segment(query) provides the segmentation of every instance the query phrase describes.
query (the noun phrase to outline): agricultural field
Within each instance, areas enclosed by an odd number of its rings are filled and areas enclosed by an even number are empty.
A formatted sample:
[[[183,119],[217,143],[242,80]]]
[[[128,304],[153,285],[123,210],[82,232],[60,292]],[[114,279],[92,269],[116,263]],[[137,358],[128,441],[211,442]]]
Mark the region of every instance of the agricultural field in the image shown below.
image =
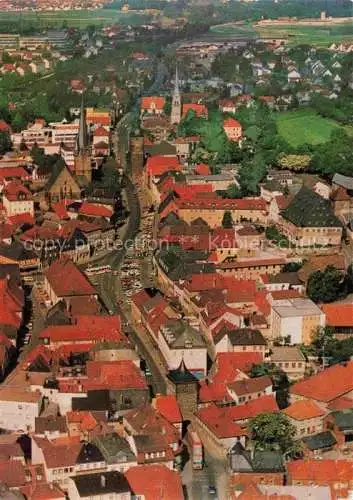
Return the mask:
[[[335,24],[328,26],[306,26],[302,25],[282,26],[275,25],[271,26],[258,26],[253,24],[228,23],[211,27],[210,32],[213,36],[230,36],[228,37],[246,36],[253,37],[257,36],[265,38],[274,38],[287,39],[289,44],[293,45],[302,44],[307,44],[321,46],[328,46],[333,43],[344,41],[353,41],[353,30],[350,23],[340,24]]]
[[[328,141],[330,138],[332,131],[343,127],[334,121],[320,116],[313,111],[309,109],[307,110],[300,110],[284,112],[279,112],[274,114],[277,124],[279,134],[290,144],[295,147],[305,143],[316,145]]]
[[[307,44],[321,46],[328,46],[334,43],[348,41],[353,41],[353,32],[351,24],[347,23],[345,24],[334,24],[327,26],[305,26],[301,25],[287,26],[254,26],[254,28],[260,37],[271,38],[282,38],[287,39],[290,45]]]
[[[59,28],[65,25],[78,28],[84,28],[90,25],[100,25],[116,23],[138,25],[146,22],[146,15],[136,12],[131,13],[122,11],[117,9],[96,9],[92,10],[86,9],[80,10],[45,11],[13,12],[0,11],[0,27],[7,24],[18,24],[24,27],[32,25],[43,29],[48,27],[53,28]]]

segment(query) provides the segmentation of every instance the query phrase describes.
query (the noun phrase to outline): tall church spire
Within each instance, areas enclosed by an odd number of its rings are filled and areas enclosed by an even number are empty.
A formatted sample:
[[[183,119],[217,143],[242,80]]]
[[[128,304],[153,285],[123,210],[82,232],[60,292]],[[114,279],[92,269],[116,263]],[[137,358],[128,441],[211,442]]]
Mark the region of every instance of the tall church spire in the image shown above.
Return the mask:
[[[83,184],[83,179],[85,179],[84,183],[86,184],[91,182],[92,178],[91,153],[89,143],[89,137],[86,120],[86,111],[84,105],[84,98],[82,94],[81,108],[80,112],[79,129],[77,139],[76,150],[74,158],[74,171],[76,175],[81,181]]]
[[[181,120],[182,111],[181,94],[180,96],[179,80],[178,69],[176,65],[175,79],[174,86],[174,90],[172,98],[171,120],[172,125],[179,124]]]
[[[81,108],[80,113],[79,128],[79,132],[77,138],[77,150],[78,154],[87,152],[89,148],[89,140],[86,119],[86,111],[84,105],[84,98],[82,93]]]
[[[176,66],[175,76],[174,89],[174,95],[180,95],[179,82],[178,70],[178,66]]]

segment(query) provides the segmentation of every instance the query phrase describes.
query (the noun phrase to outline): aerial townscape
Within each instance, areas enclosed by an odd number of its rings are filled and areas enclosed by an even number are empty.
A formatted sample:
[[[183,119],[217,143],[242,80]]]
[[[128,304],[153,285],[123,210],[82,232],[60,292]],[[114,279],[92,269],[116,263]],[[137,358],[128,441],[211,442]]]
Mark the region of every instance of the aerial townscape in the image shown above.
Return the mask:
[[[352,2],[345,0],[25,0],[0,1],[0,500],[350,500],[353,496],[353,32]]]

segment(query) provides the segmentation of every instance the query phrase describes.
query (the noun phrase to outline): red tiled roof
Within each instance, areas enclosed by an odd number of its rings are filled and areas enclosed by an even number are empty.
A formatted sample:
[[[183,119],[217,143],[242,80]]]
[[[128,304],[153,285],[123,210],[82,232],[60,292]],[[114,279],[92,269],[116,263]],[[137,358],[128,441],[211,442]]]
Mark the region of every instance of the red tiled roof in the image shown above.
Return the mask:
[[[66,497],[64,492],[57,486],[51,483],[50,485],[46,483],[38,483],[34,484],[32,483],[29,485],[27,485],[21,488],[21,491],[25,496],[27,500],[65,500]]]
[[[235,437],[247,436],[247,430],[242,428],[240,425],[235,423],[234,420],[230,414],[231,407],[220,408],[214,404],[212,404],[197,411],[196,416],[208,429],[220,439]]]
[[[192,200],[177,200],[177,204],[179,208],[184,209],[208,209],[212,211],[215,210],[252,210],[267,211],[267,205],[265,200],[261,198],[253,198],[231,199],[214,198],[210,199],[197,198]]]
[[[281,411],[289,417],[299,421],[314,418],[321,417],[326,414],[316,403],[310,400],[299,400],[294,402],[289,406]]]
[[[177,156],[167,156],[158,155],[147,158],[146,168],[149,176],[160,176],[164,173],[170,171],[180,171],[181,167]]]
[[[329,402],[328,408],[332,410],[336,410],[353,409],[353,399],[349,397],[341,396]]]
[[[64,200],[62,200],[52,205],[52,208],[56,214],[60,219],[64,219],[69,218],[69,216],[66,207],[66,201]]]
[[[331,482],[348,482],[352,480],[353,476],[353,461],[342,459],[338,460],[330,459],[325,459],[319,460],[310,459],[306,460],[298,460],[292,461],[287,464],[287,469],[291,480],[298,481],[304,481],[308,480],[318,485],[323,484],[325,485]]]
[[[11,132],[11,128],[10,126],[5,120],[1,119],[0,122],[0,132]]]
[[[0,463],[0,481],[6,483],[9,488],[18,488],[22,486],[26,483],[25,470],[24,466],[20,460],[7,460]]]
[[[19,227],[19,226],[28,225],[32,225],[32,227],[35,223],[35,220],[33,216],[29,213],[23,213],[19,214],[8,217],[9,222],[14,226]]]
[[[51,264],[45,273],[46,277],[57,296],[60,297],[80,295],[96,295],[97,293],[86,277],[71,260],[67,259],[68,260],[57,260]]]
[[[318,374],[296,383],[290,388],[290,392],[304,397],[319,401],[327,402],[327,403],[353,390],[353,361],[348,361],[347,363],[334,365],[324,370]]]
[[[176,471],[172,471],[165,466],[161,465],[141,465],[139,466],[131,467],[126,471],[125,475],[135,495],[142,496],[146,500],[152,500],[161,499],[170,500],[183,500],[184,498],[183,490],[180,476]]]
[[[230,117],[230,118],[225,119],[223,122],[223,127],[226,128],[241,128],[241,125],[239,121],[235,119]]]
[[[40,338],[48,338],[52,342],[71,342],[73,343],[80,342],[117,341],[117,342],[126,341],[126,338],[121,329],[121,321],[119,315],[111,316],[90,315],[86,316],[76,316],[74,325],[54,325],[46,327],[40,334]]]
[[[45,438],[41,438],[35,437],[34,439],[43,452],[46,467],[50,469],[66,467],[71,467],[76,465],[76,461],[82,447],[79,436],[76,437],[60,438],[52,440]]]
[[[195,174],[204,176],[206,175],[210,175],[211,173],[211,171],[209,165],[202,163],[196,166],[194,170]]]
[[[290,204],[291,200],[292,200],[290,196],[280,195],[275,197],[275,200],[279,209],[282,210],[284,210]]]
[[[94,137],[109,137],[109,131],[105,130],[107,129],[103,127],[97,127],[99,128],[95,129],[93,133]]]
[[[322,310],[326,315],[326,324],[333,327],[353,327],[353,303],[342,303],[328,303],[322,305]]]
[[[27,200],[28,199],[32,199],[32,195],[31,193],[21,182],[17,181],[14,181],[7,183],[4,189],[4,194],[8,200],[13,201],[17,201],[20,194],[24,194]]]
[[[186,103],[188,104],[183,104],[182,109],[182,115],[183,117],[191,110],[195,112],[196,116],[200,117],[203,116],[207,116],[208,112],[207,108],[204,104],[200,104]]]
[[[133,361],[127,360],[120,360],[107,362],[103,361],[88,361],[86,367],[87,380],[82,380],[82,384],[85,390],[95,390],[108,388],[112,390],[135,389],[146,389],[147,387],[146,381],[141,372],[136,366]]]
[[[23,308],[23,303],[21,297],[17,297],[15,294],[16,291],[11,289],[9,283],[5,278],[0,281],[0,325],[10,325],[19,328],[21,324],[21,315]]]
[[[234,406],[229,408],[230,412],[230,418],[234,421],[241,421],[250,419],[256,416],[261,413],[271,413],[278,412],[279,408],[277,404],[275,395],[266,395],[238,406]]]
[[[293,289],[289,289],[287,290],[283,290],[271,291],[270,294],[274,300],[279,300],[297,298],[302,297],[302,294],[297,290]]]
[[[183,419],[181,413],[178,403],[174,395],[156,395],[156,408],[161,415],[173,424],[177,423],[181,423]]]
[[[109,218],[113,215],[113,211],[110,209],[102,205],[90,203],[88,202],[84,202],[81,206],[79,210],[79,214],[82,215],[94,217],[104,217]]]
[[[4,167],[0,168],[0,182],[2,182],[6,179],[17,179],[26,180],[30,178],[30,174],[22,167]]]
[[[163,110],[165,103],[166,102],[164,97],[154,96],[150,96],[152,97],[142,97],[141,102],[141,109],[152,109],[154,108],[158,110]]]

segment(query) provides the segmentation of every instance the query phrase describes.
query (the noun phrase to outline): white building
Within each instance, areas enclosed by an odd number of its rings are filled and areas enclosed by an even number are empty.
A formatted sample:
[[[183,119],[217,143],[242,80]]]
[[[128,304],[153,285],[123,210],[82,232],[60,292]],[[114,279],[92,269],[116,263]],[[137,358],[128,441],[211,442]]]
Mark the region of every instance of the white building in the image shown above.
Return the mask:
[[[5,388],[0,390],[0,428],[13,431],[32,432],[35,428],[35,420],[40,414],[42,403],[42,395],[38,392],[31,392],[16,388]]]
[[[183,360],[190,371],[201,377],[205,376],[207,372],[207,348],[204,339],[200,333],[186,322],[181,320],[170,320],[159,329],[158,336],[158,345],[168,365],[169,370],[174,370],[178,368]]]
[[[318,326],[325,326],[325,315],[321,310],[314,302],[307,298],[295,298],[289,299],[274,301],[272,305],[271,316],[272,334],[274,338],[281,337],[285,337],[290,336],[290,344],[311,344],[312,336]]]
[[[34,203],[32,195],[28,189],[20,182],[16,181],[13,181],[6,184],[3,193],[3,205],[5,210],[8,217],[15,215],[26,213],[30,214],[32,217],[34,214]]]

